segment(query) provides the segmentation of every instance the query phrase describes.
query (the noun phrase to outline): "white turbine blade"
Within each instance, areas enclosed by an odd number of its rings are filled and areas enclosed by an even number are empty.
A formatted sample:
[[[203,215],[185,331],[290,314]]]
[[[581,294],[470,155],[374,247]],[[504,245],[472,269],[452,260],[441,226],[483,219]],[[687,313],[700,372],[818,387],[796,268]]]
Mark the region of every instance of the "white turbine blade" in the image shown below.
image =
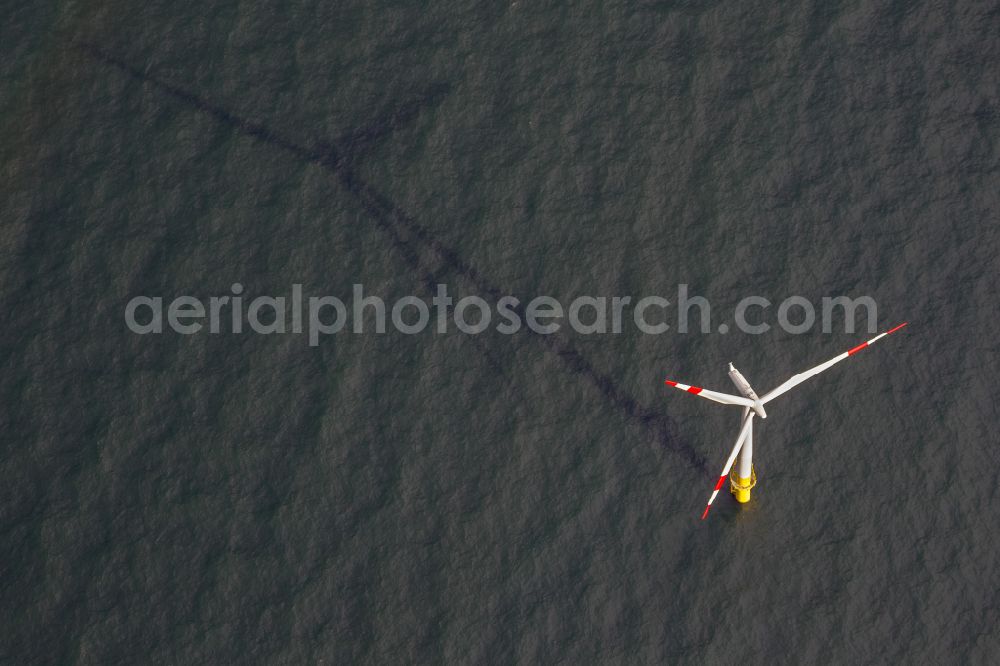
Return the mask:
[[[751,411],[744,419],[739,435],[719,478],[708,501],[701,518],[703,521],[707,516],[709,510],[719,491],[723,485],[746,438],[751,426],[755,413]]]
[[[687,392],[722,404],[733,405],[738,405],[746,407],[752,407],[754,403],[749,399],[742,397],[709,390],[676,382],[668,379],[664,383]]]
[[[786,392],[797,385],[831,367],[837,363],[853,355],[882,338],[904,327],[908,324],[905,322],[833,358],[818,366],[795,375],[765,395],[761,398],[761,403],[766,403]]]

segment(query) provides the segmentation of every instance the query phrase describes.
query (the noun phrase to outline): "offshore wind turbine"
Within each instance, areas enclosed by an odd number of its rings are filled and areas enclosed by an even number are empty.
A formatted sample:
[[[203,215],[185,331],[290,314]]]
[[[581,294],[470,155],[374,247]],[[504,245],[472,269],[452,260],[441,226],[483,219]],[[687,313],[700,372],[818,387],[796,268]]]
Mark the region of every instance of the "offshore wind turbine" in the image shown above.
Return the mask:
[[[705,519],[713,502],[726,479],[730,478],[730,490],[741,504],[749,501],[751,489],[756,485],[756,477],[752,464],[753,442],[753,418],[759,415],[762,419],[767,417],[764,405],[792,388],[862,350],[884,337],[906,326],[905,322],[815,367],[794,375],[764,396],[759,397],[744,376],[730,362],[728,372],[729,376],[742,395],[740,396],[717,392],[665,379],[666,384],[695,395],[723,404],[740,406],[744,408],[738,437],[700,519]],[[734,476],[729,475],[738,454],[739,464]]]

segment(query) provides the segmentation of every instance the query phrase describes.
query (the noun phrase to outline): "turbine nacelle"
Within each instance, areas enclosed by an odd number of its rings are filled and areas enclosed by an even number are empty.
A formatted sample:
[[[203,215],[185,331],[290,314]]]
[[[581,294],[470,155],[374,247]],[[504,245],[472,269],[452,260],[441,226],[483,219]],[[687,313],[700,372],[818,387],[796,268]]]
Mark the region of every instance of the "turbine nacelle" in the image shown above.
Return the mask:
[[[753,401],[752,410],[763,419],[767,419],[767,415],[761,400],[749,383],[739,370],[734,367],[732,363],[729,363],[729,368],[728,373],[730,378],[743,395],[745,397]]]

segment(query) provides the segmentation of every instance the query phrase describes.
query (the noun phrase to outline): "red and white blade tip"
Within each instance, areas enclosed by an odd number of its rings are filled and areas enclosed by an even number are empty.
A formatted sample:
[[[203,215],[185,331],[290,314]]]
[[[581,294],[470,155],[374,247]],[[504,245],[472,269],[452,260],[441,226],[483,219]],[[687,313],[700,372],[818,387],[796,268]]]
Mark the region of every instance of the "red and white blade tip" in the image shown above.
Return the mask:
[[[711,496],[707,503],[704,511],[701,516],[701,520],[705,520],[709,512],[711,506],[723,485],[728,477],[728,472],[720,476]]]
[[[665,380],[665,384],[669,385],[696,395],[703,391],[702,387],[691,386],[667,379]]]
[[[883,337],[889,335],[906,326],[908,322],[903,322],[884,333],[875,337],[871,340],[862,343],[846,352],[850,356],[869,346],[870,344]]]

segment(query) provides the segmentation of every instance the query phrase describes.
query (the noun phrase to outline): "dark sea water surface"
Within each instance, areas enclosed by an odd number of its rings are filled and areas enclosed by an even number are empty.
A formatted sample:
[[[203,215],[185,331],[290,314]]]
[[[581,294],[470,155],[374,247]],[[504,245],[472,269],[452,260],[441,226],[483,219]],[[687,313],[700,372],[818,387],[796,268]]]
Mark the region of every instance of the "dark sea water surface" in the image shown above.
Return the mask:
[[[1000,228],[1000,6],[996,2],[620,3],[546,5],[520,0],[508,3],[112,2],[9,6],[3,26],[0,101],[0,465],[0,660],[4,663],[902,663],[995,663],[1000,650],[1000,438],[997,433]],[[664,377],[731,392],[725,364],[734,361],[761,393],[871,336],[835,320],[834,331],[646,335],[627,325],[621,335],[460,333],[337,333],[311,348],[305,335],[131,333],[124,310],[134,296],[225,295],[236,281],[247,295],[349,295],[355,282],[390,302],[409,293],[428,300],[439,282],[457,297],[621,295],[675,297],[678,283],[711,301],[714,330],[744,296],[872,296],[881,330],[906,320],[910,326],[773,402],[754,433],[758,485],[744,508],[723,492],[705,523],[697,520],[736,434],[739,412],[664,387]]]

